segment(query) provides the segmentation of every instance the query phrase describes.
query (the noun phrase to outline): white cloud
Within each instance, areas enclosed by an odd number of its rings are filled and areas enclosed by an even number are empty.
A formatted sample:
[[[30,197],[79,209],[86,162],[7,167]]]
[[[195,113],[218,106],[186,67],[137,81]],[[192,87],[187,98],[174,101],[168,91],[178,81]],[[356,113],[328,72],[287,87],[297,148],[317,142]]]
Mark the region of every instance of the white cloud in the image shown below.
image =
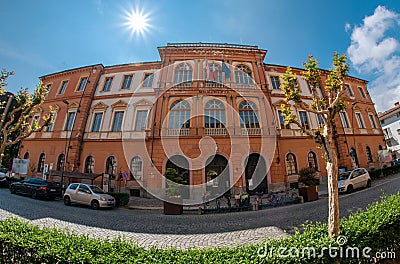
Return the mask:
[[[351,27],[350,23],[346,23],[345,26],[345,32],[348,32],[351,28]]]
[[[378,6],[375,10],[373,15],[364,17],[362,24],[354,26],[351,36],[351,43],[347,50],[351,62],[358,72],[365,74],[373,74],[379,77],[372,81],[368,87],[377,106],[378,111],[383,111],[392,107],[393,103],[400,100],[400,44],[399,40],[390,35],[391,30],[400,30],[400,15],[393,11],[388,10],[386,7]],[[345,29],[351,28],[346,24]]]

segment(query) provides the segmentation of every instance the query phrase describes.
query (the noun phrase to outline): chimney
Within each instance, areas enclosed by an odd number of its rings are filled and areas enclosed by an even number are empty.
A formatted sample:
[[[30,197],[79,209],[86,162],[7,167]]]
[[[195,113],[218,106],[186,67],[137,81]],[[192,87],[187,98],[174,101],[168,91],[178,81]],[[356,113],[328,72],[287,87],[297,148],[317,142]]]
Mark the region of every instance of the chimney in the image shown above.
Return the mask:
[[[399,106],[400,105],[399,102],[395,102],[394,104],[395,106]]]

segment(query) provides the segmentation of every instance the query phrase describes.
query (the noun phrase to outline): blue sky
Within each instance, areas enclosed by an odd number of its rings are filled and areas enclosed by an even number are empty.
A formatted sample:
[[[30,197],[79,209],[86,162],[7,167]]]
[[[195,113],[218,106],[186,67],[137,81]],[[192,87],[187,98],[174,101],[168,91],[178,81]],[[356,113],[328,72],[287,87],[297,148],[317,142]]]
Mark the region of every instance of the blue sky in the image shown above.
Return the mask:
[[[329,68],[332,52],[348,53],[351,60],[351,75],[370,81],[369,88],[379,112],[391,107],[400,98],[400,1],[365,1],[359,0],[313,1],[265,0],[253,1],[217,0],[193,1],[148,1],[74,0],[64,1],[42,0],[38,1],[2,0],[0,5],[2,10],[2,26],[0,30],[0,67],[15,71],[15,75],[10,78],[7,89],[15,93],[20,87],[34,88],[39,76],[72,68],[99,63],[110,65],[134,62],[159,60],[157,48],[171,42],[206,42],[229,43],[256,45],[269,51],[264,62],[268,63],[300,67],[310,53],[319,58],[321,68]],[[133,34],[123,25],[126,20],[126,13],[136,9],[141,10],[148,15],[150,27],[143,35]]]

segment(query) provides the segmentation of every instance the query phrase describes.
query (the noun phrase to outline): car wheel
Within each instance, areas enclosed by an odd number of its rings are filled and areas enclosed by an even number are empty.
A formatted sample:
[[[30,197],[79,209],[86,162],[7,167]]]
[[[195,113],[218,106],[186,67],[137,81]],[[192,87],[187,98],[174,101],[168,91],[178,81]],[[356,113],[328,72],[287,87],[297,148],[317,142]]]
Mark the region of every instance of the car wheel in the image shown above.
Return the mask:
[[[371,187],[371,180],[368,180],[367,183],[366,187],[369,188]]]
[[[15,188],[14,187],[10,187],[10,193],[12,194],[16,194]]]
[[[31,195],[32,198],[35,199],[37,198],[37,192],[35,191],[33,191]]]
[[[354,190],[352,185],[349,185],[347,188],[347,192],[350,193],[354,192],[352,191]]]
[[[64,199],[64,204],[68,206],[71,205],[71,201],[69,197],[70,196],[65,196]]]
[[[95,200],[91,202],[91,208],[94,210],[96,210],[100,208],[99,202]]]

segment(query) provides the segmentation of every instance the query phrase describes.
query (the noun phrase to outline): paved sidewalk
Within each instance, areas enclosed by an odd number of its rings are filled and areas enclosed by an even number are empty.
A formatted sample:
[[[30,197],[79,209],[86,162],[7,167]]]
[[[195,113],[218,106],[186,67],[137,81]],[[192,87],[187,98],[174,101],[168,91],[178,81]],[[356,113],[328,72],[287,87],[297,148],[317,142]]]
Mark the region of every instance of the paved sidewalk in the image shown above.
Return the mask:
[[[189,234],[185,235],[165,234],[154,234],[127,232],[113,230],[94,227],[72,223],[51,218],[44,218],[33,220],[28,220],[8,212],[4,210],[0,209],[0,221],[7,218],[16,217],[24,221],[27,221],[40,227],[58,228],[78,235],[87,234],[89,237],[110,239],[122,237],[128,241],[135,243],[147,249],[153,246],[161,248],[175,247],[179,249],[198,248],[225,247],[234,247],[240,245],[260,243],[267,239],[278,239],[288,236],[283,230],[276,227],[264,227],[246,230],[206,234]]]

